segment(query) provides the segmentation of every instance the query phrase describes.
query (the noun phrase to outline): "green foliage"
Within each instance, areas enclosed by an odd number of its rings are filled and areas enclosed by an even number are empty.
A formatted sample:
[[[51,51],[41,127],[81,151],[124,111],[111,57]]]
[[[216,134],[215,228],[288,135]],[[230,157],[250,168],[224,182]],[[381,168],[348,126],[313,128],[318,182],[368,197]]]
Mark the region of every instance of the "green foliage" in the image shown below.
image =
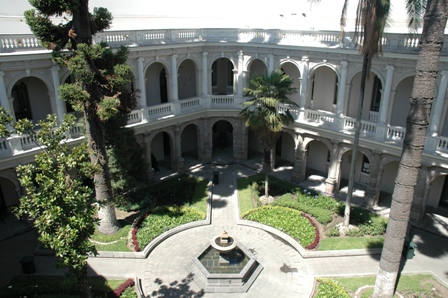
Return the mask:
[[[38,276],[29,276],[19,276],[15,278],[4,287],[0,289],[0,298],[21,297],[49,297],[53,298],[68,297],[79,297],[77,280],[71,275],[60,277]],[[106,280],[102,277],[89,277],[88,281],[92,297],[104,297],[124,281]]]
[[[158,184],[153,185],[123,194],[117,201],[118,207],[128,211],[139,210],[146,208],[150,209],[156,206],[166,205],[191,206],[203,212],[206,212],[208,193],[207,184],[208,186],[208,180],[196,177],[190,177],[186,175],[180,175],[178,177],[166,180]]]
[[[33,223],[39,232],[41,241],[45,246],[54,250],[59,261],[59,265],[70,268],[73,272],[80,272],[85,269],[88,253],[96,253],[94,246],[90,243],[89,238],[94,233],[96,220],[94,218],[95,210],[92,199],[92,190],[83,184],[84,180],[92,176],[92,169],[86,151],[85,144],[71,149],[66,142],[67,133],[73,125],[75,120],[72,115],[67,115],[64,122],[58,127],[55,115],[49,115],[47,120],[38,122],[39,132],[29,129],[33,126],[30,120],[24,119],[14,125],[18,133],[28,133],[36,143],[42,147],[42,151],[35,156],[35,163],[23,165],[17,167],[20,184],[26,189],[27,195],[21,198],[20,207],[15,211],[19,217],[27,214],[34,219]]]
[[[328,279],[318,278],[319,285],[318,287],[317,294],[314,298],[350,298],[350,296],[347,292],[338,282],[331,279]]]
[[[381,235],[385,234],[387,226],[387,219],[373,213],[368,210],[358,207],[352,207],[351,210],[350,223],[355,225],[358,227],[350,230],[346,235],[352,237],[358,237],[366,235],[375,236]],[[343,209],[341,207],[340,214],[343,214]]]
[[[243,216],[244,219],[255,221],[271,226],[279,230],[284,232],[297,240],[304,248],[314,242],[316,235],[315,227],[311,224],[309,220],[303,217],[301,212],[288,208],[276,206],[265,206],[246,212]]]
[[[126,288],[120,296],[120,298],[136,298],[138,297],[136,292],[135,291],[133,287],[129,287],[127,288]]]
[[[302,200],[298,199],[294,199],[289,192],[273,202],[272,205],[277,206],[281,206],[291,208],[302,211],[314,217],[319,222],[323,224],[327,224],[332,221],[333,217],[331,211],[322,207],[317,203],[310,204],[311,202],[318,201],[320,197],[316,198]]]
[[[140,247],[144,247],[161,234],[168,230],[186,223],[204,219],[205,215],[204,213],[192,208],[184,207],[157,207],[146,217],[137,232],[137,239]]]
[[[337,227],[333,227],[331,228],[324,234],[328,237],[339,237],[340,235],[339,229]]]

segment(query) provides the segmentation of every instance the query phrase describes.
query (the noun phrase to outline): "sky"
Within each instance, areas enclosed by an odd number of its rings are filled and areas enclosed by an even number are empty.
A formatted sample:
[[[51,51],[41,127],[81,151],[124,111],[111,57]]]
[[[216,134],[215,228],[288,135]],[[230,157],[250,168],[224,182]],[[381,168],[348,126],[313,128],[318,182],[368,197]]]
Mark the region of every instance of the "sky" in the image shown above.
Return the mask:
[[[97,7],[105,7],[109,9],[114,17],[113,24],[111,30],[162,29],[203,28],[238,28],[284,29],[307,30],[339,30],[339,19],[342,6],[344,0],[323,0],[319,3],[312,4],[306,0],[278,0],[269,2],[258,0],[226,0],[222,1],[208,0],[179,0],[159,1],[137,0],[90,0],[89,4],[90,8]],[[0,34],[11,33],[31,33],[23,18],[23,11],[32,8],[27,0],[4,0],[0,0]],[[392,31],[406,32],[404,13],[404,0],[395,3],[390,17],[397,22],[392,22],[394,29],[388,29]],[[347,31],[349,28],[355,15],[357,1],[351,0],[348,11],[349,20]],[[14,1],[14,5],[9,4]]]

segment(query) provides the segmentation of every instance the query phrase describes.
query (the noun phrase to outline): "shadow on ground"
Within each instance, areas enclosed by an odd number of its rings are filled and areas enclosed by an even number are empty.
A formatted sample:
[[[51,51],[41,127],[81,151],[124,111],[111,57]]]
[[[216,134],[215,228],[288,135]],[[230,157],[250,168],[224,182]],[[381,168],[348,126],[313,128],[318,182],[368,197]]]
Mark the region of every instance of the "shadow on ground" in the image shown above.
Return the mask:
[[[189,273],[186,277],[180,281],[180,282],[176,280],[171,282],[167,285],[162,280],[158,278],[154,280],[154,284],[155,283],[159,285],[159,289],[152,292],[150,296],[153,297],[203,297],[205,291],[201,290],[197,292],[192,290],[189,284],[193,281],[194,273]]]

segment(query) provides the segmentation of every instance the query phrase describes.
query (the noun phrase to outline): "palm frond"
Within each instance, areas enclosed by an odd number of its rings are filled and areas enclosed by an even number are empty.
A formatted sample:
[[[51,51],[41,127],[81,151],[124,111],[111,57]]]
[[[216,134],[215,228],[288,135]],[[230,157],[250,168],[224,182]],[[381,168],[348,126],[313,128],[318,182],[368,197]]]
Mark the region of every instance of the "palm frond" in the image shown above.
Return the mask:
[[[406,4],[407,16],[408,27],[411,33],[417,33],[418,29],[422,27],[423,20],[423,16],[425,12],[426,8],[426,0],[406,0]]]

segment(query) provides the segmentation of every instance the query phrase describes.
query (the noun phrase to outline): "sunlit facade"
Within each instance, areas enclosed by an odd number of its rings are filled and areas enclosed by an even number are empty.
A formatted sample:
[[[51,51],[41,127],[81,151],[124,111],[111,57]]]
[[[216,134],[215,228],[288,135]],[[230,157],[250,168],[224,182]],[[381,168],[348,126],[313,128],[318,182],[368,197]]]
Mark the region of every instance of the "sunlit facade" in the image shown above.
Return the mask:
[[[125,45],[131,49],[127,63],[133,67],[135,78],[133,87],[140,92],[137,106],[128,117],[128,126],[133,127],[139,143],[143,148],[148,166],[147,181],[154,181],[156,177],[151,162],[151,153],[174,173],[187,170],[186,159],[203,163],[212,162],[217,150],[229,150],[232,162],[241,163],[257,156],[262,152],[254,134],[247,129],[239,116],[244,90],[253,75],[280,69],[292,78],[299,93],[289,96],[299,107],[291,110],[296,121],[285,129],[272,155],[277,164],[290,165],[292,182],[302,182],[312,173],[319,173],[325,176],[325,193],[336,194],[345,186],[349,175],[361,74],[362,60],[348,32],[346,40],[340,41],[338,31],[308,31],[273,29],[229,29],[162,29],[123,31],[112,30],[97,35],[95,42],[105,41],[113,48]],[[355,182],[365,189],[364,206],[375,207],[381,199],[392,194],[401,153],[418,51],[418,39],[402,33],[387,33],[383,40],[383,55],[375,58],[367,82],[363,107],[361,136]],[[28,118],[36,122],[52,112],[60,119],[72,109],[58,97],[58,87],[68,81],[69,71],[52,63],[50,52],[40,47],[38,40],[31,34],[0,35],[0,102],[16,119]],[[427,207],[448,208],[448,127],[446,93],[448,81],[447,44],[444,44],[434,100],[412,214],[413,220],[421,220]],[[14,168],[19,164],[31,162],[38,149],[27,136],[13,136],[0,141],[0,206],[7,207],[17,204],[22,192]],[[82,137],[80,131],[72,131],[73,142],[79,142]]]

